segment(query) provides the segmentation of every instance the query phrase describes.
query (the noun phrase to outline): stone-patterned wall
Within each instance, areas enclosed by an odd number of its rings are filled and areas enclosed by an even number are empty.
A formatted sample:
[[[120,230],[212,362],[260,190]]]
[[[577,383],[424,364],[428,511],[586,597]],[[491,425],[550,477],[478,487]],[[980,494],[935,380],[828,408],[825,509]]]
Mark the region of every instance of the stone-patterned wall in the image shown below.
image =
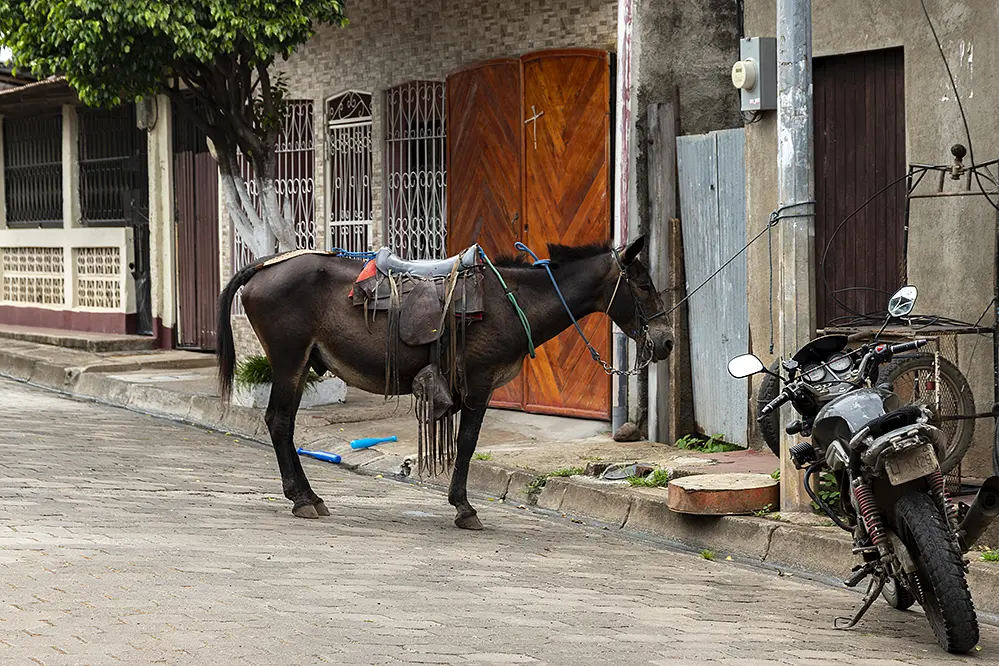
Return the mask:
[[[377,0],[353,0],[346,8],[350,22],[346,28],[323,28],[314,39],[277,67],[286,74],[291,98],[315,100],[317,140],[324,136],[322,112],[324,100],[349,88],[373,93],[373,243],[380,246],[383,229],[383,184],[382,163],[384,90],[411,80],[443,80],[450,71],[474,62],[497,57],[517,57],[534,50],[561,48],[597,48],[614,51],[617,37],[617,2],[613,0],[536,0],[502,4],[484,0],[434,0],[416,4]],[[317,150],[316,184],[317,235],[324,248],[326,236],[324,150]]]

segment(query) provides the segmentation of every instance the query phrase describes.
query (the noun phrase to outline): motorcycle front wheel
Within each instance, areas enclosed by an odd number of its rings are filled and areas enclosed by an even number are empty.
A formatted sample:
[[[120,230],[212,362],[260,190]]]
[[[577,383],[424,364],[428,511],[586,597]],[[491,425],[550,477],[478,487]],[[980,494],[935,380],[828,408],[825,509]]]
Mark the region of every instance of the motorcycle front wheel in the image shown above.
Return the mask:
[[[895,506],[897,533],[915,560],[923,609],[941,647],[952,653],[964,653],[974,649],[979,639],[979,628],[976,614],[967,583],[961,554],[949,535],[945,520],[934,501],[923,492],[910,492],[899,499]]]

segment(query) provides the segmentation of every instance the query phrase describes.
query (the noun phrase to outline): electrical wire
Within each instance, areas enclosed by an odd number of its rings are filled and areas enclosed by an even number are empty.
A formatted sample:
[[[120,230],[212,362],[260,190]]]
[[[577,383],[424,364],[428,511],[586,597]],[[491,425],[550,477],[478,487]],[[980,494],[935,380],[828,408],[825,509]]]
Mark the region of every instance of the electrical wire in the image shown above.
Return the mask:
[[[923,12],[933,36],[947,73],[960,111],[968,145],[968,154],[978,187],[992,207],[999,211],[999,204],[993,200],[982,184],[980,175],[974,167],[975,163],[972,140],[966,115],[956,83],[939,38],[926,6],[925,0],[920,0]]]
[[[857,312],[845,304],[836,296],[836,292],[830,288],[827,274],[826,265],[827,258],[833,242],[840,231],[846,223],[862,210],[876,198],[892,187],[900,183],[908,178],[910,174],[906,174],[886,185],[872,195],[858,207],[841,221],[833,231],[826,244],[820,263],[820,272],[826,293],[830,295],[834,302],[847,312],[853,315],[861,317],[865,316],[864,314]]]

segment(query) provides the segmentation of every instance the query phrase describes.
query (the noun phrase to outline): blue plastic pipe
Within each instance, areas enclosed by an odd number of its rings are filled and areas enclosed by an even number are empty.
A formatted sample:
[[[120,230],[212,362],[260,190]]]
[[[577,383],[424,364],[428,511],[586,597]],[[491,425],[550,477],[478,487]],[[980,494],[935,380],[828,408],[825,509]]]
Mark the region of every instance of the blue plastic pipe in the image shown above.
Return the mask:
[[[398,441],[396,436],[389,436],[391,437],[375,438],[365,438],[352,440],[350,443],[351,449],[361,449],[370,447],[381,443]]]
[[[323,451],[309,451],[298,447],[297,452],[300,455],[308,456],[319,460],[337,464],[341,463],[341,456],[337,454]]]

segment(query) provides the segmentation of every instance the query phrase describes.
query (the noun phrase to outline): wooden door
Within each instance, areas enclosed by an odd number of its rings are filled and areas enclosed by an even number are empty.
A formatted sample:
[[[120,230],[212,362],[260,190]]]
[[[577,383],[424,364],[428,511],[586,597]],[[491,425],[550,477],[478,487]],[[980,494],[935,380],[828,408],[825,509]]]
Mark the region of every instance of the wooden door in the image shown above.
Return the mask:
[[[208,152],[203,136],[177,114],[175,141],[174,166],[178,248],[178,294],[179,316],[178,346],[209,351],[215,349],[216,321],[215,307],[220,290],[218,224],[218,174],[216,162]]]
[[[453,73],[447,78],[448,156],[448,219],[447,246],[450,255],[476,242],[492,257],[514,253],[513,244],[522,238],[521,200],[522,196],[521,141],[522,127],[521,114],[520,62],[514,58],[479,63]],[[522,408],[524,395],[524,373],[494,393],[491,404],[497,407]]]
[[[527,242],[536,252],[545,253],[547,243],[578,245],[607,241],[611,238],[610,85],[610,61],[608,52],[591,50],[566,50],[528,54],[521,59],[525,129],[523,133],[524,223]],[[537,359],[527,363],[525,405],[526,411],[607,419],[610,413],[611,378],[594,362],[577,332],[572,327],[538,349]],[[594,314],[582,319],[583,330],[604,359],[611,358],[611,322],[604,314]]]
[[[883,312],[890,294],[905,282],[903,237],[905,181],[876,197],[837,230],[843,221],[877,192],[907,171],[905,142],[904,73],[903,49],[891,49],[814,59],[816,232],[817,326],[832,326],[856,315]],[[827,244],[830,248],[822,264]]]

